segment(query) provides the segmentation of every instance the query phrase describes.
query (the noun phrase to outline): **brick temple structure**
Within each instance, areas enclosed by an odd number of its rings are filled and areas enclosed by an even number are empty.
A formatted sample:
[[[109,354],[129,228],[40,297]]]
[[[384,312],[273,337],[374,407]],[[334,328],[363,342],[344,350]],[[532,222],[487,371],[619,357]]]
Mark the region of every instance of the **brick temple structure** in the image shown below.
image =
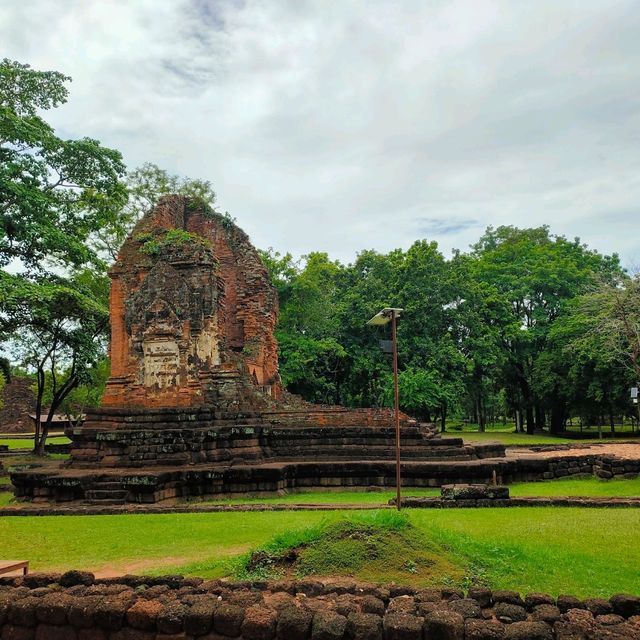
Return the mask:
[[[88,414],[84,425],[68,431],[72,440],[71,461],[56,473],[34,470],[12,474],[17,497],[102,502],[150,502],[183,496],[273,491],[313,486],[350,486],[393,485],[394,433],[392,413],[386,409],[352,409],[311,405],[283,390],[278,371],[277,346],[274,333],[278,315],[278,299],[264,264],[245,233],[227,217],[207,211],[189,198],[168,195],[140,221],[124,244],[110,273],[112,282],[110,308],[112,332],[110,347],[112,370],[100,410]],[[500,445],[464,446],[461,439],[441,440],[430,425],[422,425],[402,415],[403,455],[414,467],[414,484],[434,484],[432,464],[437,461],[474,461],[505,455]],[[468,479],[485,481],[485,468]]]
[[[103,401],[103,407],[144,408],[215,407],[219,410],[231,411],[264,408],[282,396],[274,331],[278,314],[277,296],[261,259],[243,231],[222,216],[205,214],[204,210],[192,209],[183,197],[164,197],[152,213],[144,218],[125,242],[110,273],[112,283],[110,309],[112,332],[110,349],[112,372]]]

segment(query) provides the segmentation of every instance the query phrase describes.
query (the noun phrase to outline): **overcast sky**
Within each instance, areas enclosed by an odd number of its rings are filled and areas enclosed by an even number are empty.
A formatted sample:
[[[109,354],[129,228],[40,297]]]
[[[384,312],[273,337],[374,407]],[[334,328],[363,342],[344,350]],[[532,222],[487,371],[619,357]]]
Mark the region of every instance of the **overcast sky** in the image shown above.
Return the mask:
[[[221,209],[231,212],[257,245],[300,254],[319,249],[348,263],[360,249],[406,248],[417,238],[436,240],[447,255],[452,247],[466,249],[488,225],[550,225],[553,232],[579,238],[604,253],[618,252],[626,265],[640,264],[640,2],[608,0],[461,0],[326,0],[308,1],[136,0],[5,0],[0,7],[0,55],[72,76],[70,103],[46,116],[64,137],[92,136],[122,151],[130,168],[148,160],[179,174],[211,180]]]

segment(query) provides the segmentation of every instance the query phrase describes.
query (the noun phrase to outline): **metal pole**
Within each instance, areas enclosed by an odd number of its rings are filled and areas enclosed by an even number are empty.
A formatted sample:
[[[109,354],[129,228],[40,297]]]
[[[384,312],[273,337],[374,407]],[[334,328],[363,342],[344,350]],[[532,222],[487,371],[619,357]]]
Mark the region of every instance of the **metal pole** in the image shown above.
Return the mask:
[[[396,435],[396,477],[397,495],[396,499],[397,505],[397,509],[401,510],[401,479],[400,456],[400,432],[399,409],[398,367],[397,349],[396,314],[395,309],[392,313],[392,331],[393,353],[394,394],[395,429]]]

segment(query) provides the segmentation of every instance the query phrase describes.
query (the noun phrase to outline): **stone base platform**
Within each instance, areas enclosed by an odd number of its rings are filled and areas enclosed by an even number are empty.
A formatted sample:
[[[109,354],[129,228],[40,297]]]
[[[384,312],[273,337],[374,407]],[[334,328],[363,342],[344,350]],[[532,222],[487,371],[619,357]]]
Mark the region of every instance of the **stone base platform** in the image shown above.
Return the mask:
[[[367,489],[371,487],[390,488],[395,486],[395,463],[391,461],[369,460],[348,461],[342,460],[288,462],[284,461],[226,466],[202,464],[185,467],[156,467],[148,469],[61,469],[57,472],[34,469],[11,473],[16,497],[40,501],[59,501],[84,500],[94,504],[152,503],[181,497],[208,496],[242,497],[251,494],[274,494],[285,491],[319,488]],[[407,462],[402,464],[403,482],[406,486],[421,487],[435,487],[462,479],[468,482],[487,482],[498,465],[504,464],[504,458],[442,462]]]
[[[390,488],[395,486],[395,463],[391,460],[336,460],[276,461],[248,464],[219,465],[205,464],[177,467],[90,469],[63,468],[58,471],[32,469],[13,473],[11,477],[17,497],[38,501],[63,501],[82,500],[95,504],[153,503],[175,498],[199,496],[221,496],[272,495],[278,492],[317,488],[332,489],[366,489],[370,487]],[[499,482],[535,481],[567,476],[592,475],[600,468],[601,460],[590,454],[585,456],[495,457],[470,460],[406,461],[402,463],[403,485],[409,487],[436,487],[449,484],[490,482],[494,474]]]
[[[294,411],[253,414],[223,414],[198,409],[190,413],[176,411],[145,411],[132,414],[119,410],[106,410],[88,419],[85,425],[68,433],[72,440],[70,462],[58,470],[32,468],[11,474],[16,496],[23,499],[64,501],[81,500],[102,504],[147,503],[188,496],[241,495],[317,487],[387,487],[395,484],[395,429],[390,425],[386,410],[346,410],[338,408],[300,412]],[[487,482],[495,468],[474,464],[486,459],[504,460],[505,446],[495,443],[466,446],[461,438],[441,439],[432,426],[413,422],[402,425],[401,443],[407,481],[415,486],[438,486],[445,482],[455,482],[461,473],[471,481]],[[459,462],[459,467],[447,466]]]
[[[338,458],[347,459],[394,459],[395,437],[392,416],[387,409],[348,409],[332,407],[296,411],[222,412],[199,408],[188,411],[164,409],[130,411],[121,409],[104,409],[88,416],[84,425],[66,432],[73,442],[71,450],[72,467],[133,467],[176,466],[207,463],[230,463],[236,461],[290,460]],[[405,457],[421,459],[457,459],[461,460],[504,455],[504,447],[492,445],[484,455],[482,447],[464,447],[462,439],[441,439],[432,424],[421,424],[407,420],[402,426],[402,446]]]
[[[18,498],[36,501],[86,501],[93,504],[149,504],[176,498],[198,496],[221,496],[272,495],[285,491],[306,490],[316,488],[365,490],[372,487],[388,488],[395,487],[395,464],[388,449],[386,459],[351,459],[345,458],[321,459],[310,450],[303,460],[276,460],[246,461],[239,457],[237,461],[173,466],[157,466],[146,468],[61,468],[57,470],[34,468],[15,472],[10,475]],[[437,487],[449,484],[491,482],[494,476],[499,483],[537,481],[568,477],[636,477],[640,471],[640,460],[613,456],[597,447],[576,451],[510,453],[505,457],[500,455],[504,450],[498,445],[470,446],[467,459],[403,459],[402,467],[403,485],[407,487]],[[446,451],[448,445],[440,444],[441,452]]]
[[[12,473],[11,477],[17,498],[39,502],[83,501],[95,505],[151,504],[178,498],[216,496],[276,495],[280,492],[315,489],[361,489],[395,487],[395,467],[393,445],[393,430],[389,428],[290,428],[274,427],[222,427],[204,432],[208,440],[201,449],[212,459],[201,463],[111,467],[89,462],[55,469],[37,467]],[[603,445],[556,451],[509,450],[506,456],[504,447],[498,444],[464,445],[461,439],[421,438],[418,427],[404,433],[402,467],[403,485],[407,487],[437,487],[448,484],[497,482],[505,484],[579,476],[616,477],[636,477],[640,471],[640,459],[635,453],[634,445],[619,445],[620,457],[611,454],[609,446]],[[151,454],[156,456],[160,443],[141,441],[139,447],[155,448]]]

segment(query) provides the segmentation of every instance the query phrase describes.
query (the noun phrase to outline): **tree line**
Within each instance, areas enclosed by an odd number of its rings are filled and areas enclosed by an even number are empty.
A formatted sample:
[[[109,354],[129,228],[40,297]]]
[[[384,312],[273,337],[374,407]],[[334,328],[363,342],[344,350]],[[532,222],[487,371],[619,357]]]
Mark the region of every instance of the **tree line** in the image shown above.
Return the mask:
[[[640,377],[640,280],[626,275],[616,256],[605,256],[576,241],[552,234],[548,227],[525,229],[505,226],[488,229],[468,252],[457,251],[447,260],[435,243],[419,239],[406,251],[396,250],[386,254],[363,250],[352,264],[343,265],[322,253],[312,253],[299,262],[271,250],[262,254],[280,294],[281,314],[277,332],[281,374],[288,389],[316,402],[362,406],[391,404],[390,363],[377,342],[389,335],[364,324],[376,311],[387,306],[404,308],[398,331],[401,406],[405,411],[427,421],[438,420],[444,431],[448,416],[465,417],[482,429],[497,416],[513,417],[517,427],[530,433],[546,427],[555,434],[565,429],[568,419],[577,418],[587,425],[607,423],[613,431],[615,419],[637,416],[628,391]]]
[[[471,249],[446,258],[434,243],[419,239],[408,249],[389,252],[362,251],[352,264],[344,265],[319,252],[298,259],[270,250],[260,252],[279,294],[281,313],[277,330],[282,378],[288,389],[314,402],[355,406],[390,404],[390,366],[377,344],[384,336],[364,323],[383,306],[397,306],[405,309],[398,331],[402,408],[423,420],[439,420],[444,430],[448,417],[466,415],[482,428],[497,415],[514,416],[519,427],[529,431],[546,426],[558,433],[571,417],[580,416],[588,425],[631,413],[627,389],[640,378],[640,282],[622,269],[617,256],[605,256],[576,241],[552,234],[549,228],[490,227]],[[215,193],[210,182],[177,177],[150,163],[128,172],[120,153],[90,138],[65,140],[47,123],[42,114],[67,102],[69,78],[55,71],[38,71],[7,58],[0,63],[0,339],[3,382],[13,371],[33,376],[36,399],[36,451],[41,453],[56,411],[80,414],[84,408],[97,405],[109,371],[106,350],[109,330],[107,269],[135,222],[167,192],[193,196],[215,212]]]

